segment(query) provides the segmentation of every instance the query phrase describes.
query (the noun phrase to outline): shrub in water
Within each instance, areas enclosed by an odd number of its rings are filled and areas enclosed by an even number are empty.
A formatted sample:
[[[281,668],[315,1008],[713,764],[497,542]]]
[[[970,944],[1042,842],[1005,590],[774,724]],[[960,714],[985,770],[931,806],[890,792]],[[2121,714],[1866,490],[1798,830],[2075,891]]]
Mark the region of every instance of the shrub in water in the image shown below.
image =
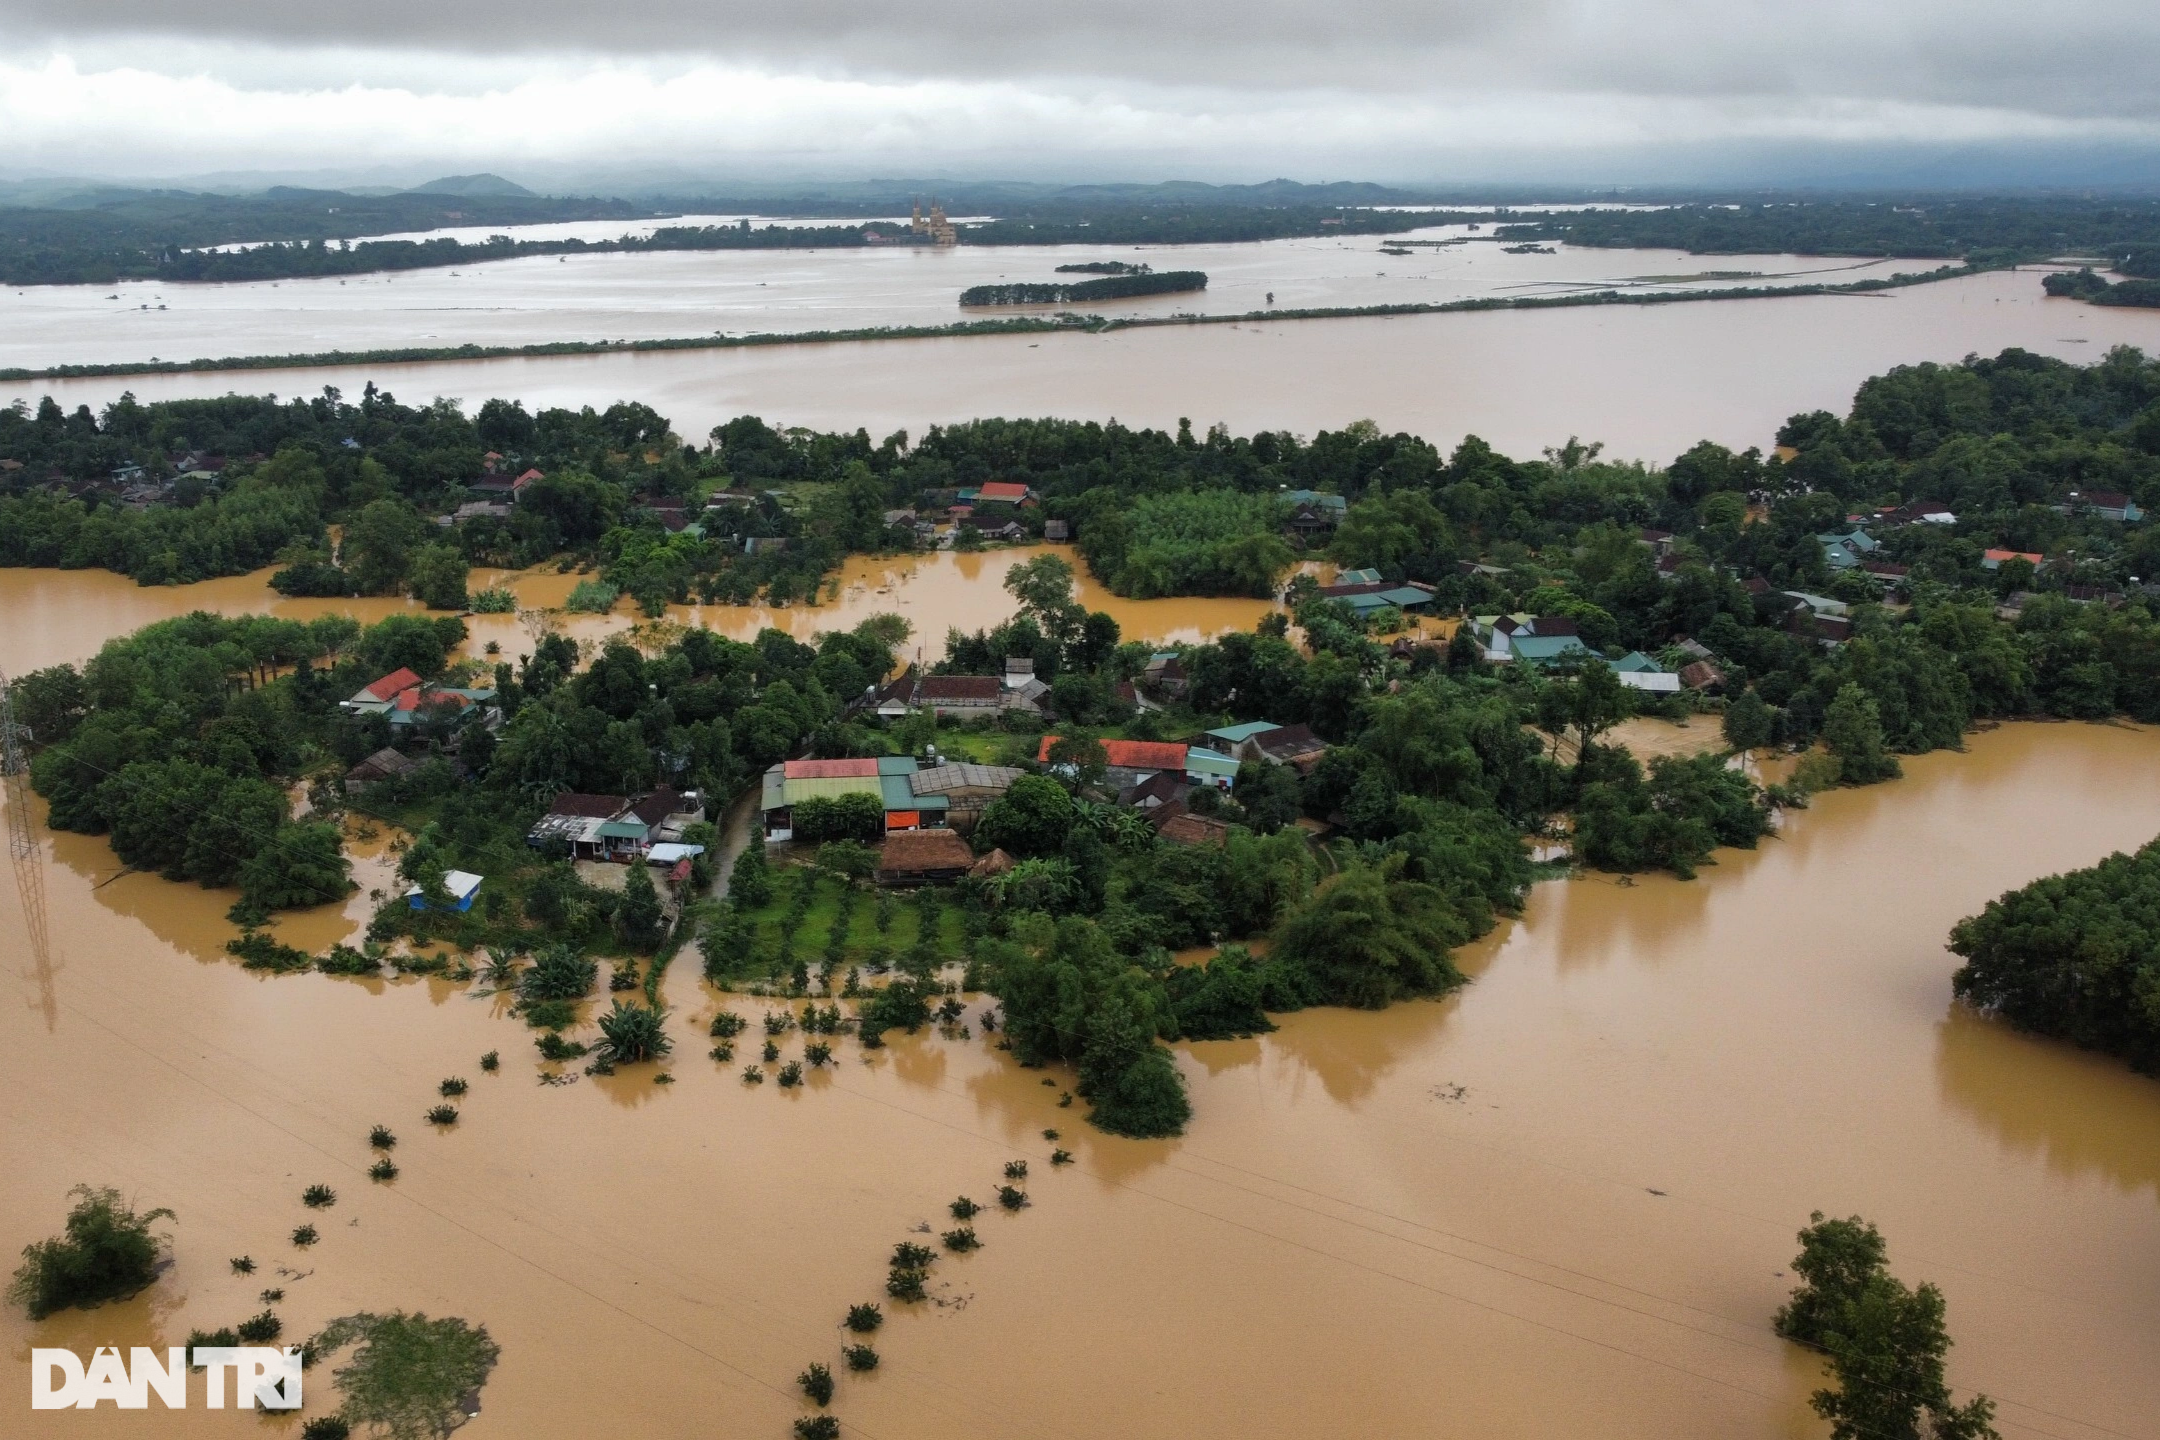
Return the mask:
[[[791,1088],[802,1084],[802,1067],[800,1062],[790,1061],[781,1067],[777,1075],[778,1083],[784,1088]]]
[[[1004,1176],[1010,1180],[1017,1180],[1026,1178],[1028,1171],[1027,1161],[1022,1160],[1008,1162],[1004,1167]]]
[[[960,1227],[943,1233],[941,1238],[946,1248],[957,1253],[965,1253],[980,1247],[980,1242],[974,1230],[970,1227]]]
[[[762,1058],[767,1063],[777,1062],[780,1053],[778,1047],[772,1040],[768,1039],[763,1045]]]
[[[1025,1193],[1009,1185],[999,1187],[998,1198],[1000,1205],[1011,1212],[1028,1206],[1029,1200]]]
[[[456,1107],[445,1104],[433,1107],[428,1111],[425,1118],[431,1123],[440,1126],[446,1126],[456,1123],[459,1113]]]
[[[394,1148],[398,1142],[394,1134],[387,1126],[377,1125],[370,1130],[369,1143],[372,1148],[386,1150]]]
[[[291,1234],[291,1242],[296,1246],[303,1248],[311,1246],[319,1241],[319,1235],[315,1227],[311,1225],[303,1225],[295,1229]]]
[[[849,1331],[866,1334],[873,1332],[883,1323],[882,1309],[874,1303],[852,1305],[844,1321]]]
[[[331,1187],[321,1184],[316,1184],[308,1187],[303,1191],[302,1198],[304,1204],[310,1208],[326,1208],[335,1204],[336,1194]]]
[[[981,1207],[967,1197],[961,1196],[950,1204],[950,1212],[955,1219],[966,1220],[979,1213]]]
[[[889,1274],[886,1286],[887,1294],[897,1300],[905,1302],[919,1301],[925,1298],[925,1283],[928,1273],[921,1269],[895,1267]]]
[[[282,1302],[285,1293],[282,1288],[270,1288],[259,1292],[259,1299],[267,1306]]]
[[[568,1061],[586,1055],[588,1047],[581,1042],[569,1041],[554,1032],[547,1032],[536,1038],[536,1045],[544,1060],[556,1062]]]
[[[753,1084],[762,1084],[765,1078],[762,1071],[756,1064],[745,1066],[741,1076],[745,1082]]]
[[[261,1345],[277,1339],[282,1333],[282,1323],[274,1313],[267,1309],[243,1322],[236,1328],[236,1335],[244,1344]]]
[[[829,1413],[798,1418],[794,1423],[793,1432],[797,1440],[836,1440],[841,1432],[839,1421]]]
[[[768,1011],[764,1017],[764,1029],[769,1036],[777,1036],[785,1033],[794,1026],[794,1020],[790,1011]]]
[[[499,1069],[499,1055],[497,1051],[491,1050],[481,1057],[480,1064],[483,1071],[493,1073]]]
[[[175,1218],[170,1209],[155,1209],[138,1215],[116,1190],[77,1186],[68,1193],[77,1199],[66,1218],[63,1235],[34,1243],[24,1249],[24,1260],[7,1289],[7,1298],[23,1305],[34,1321],[69,1307],[87,1307],[141,1291],[153,1280],[168,1237],[151,1232],[155,1221]]]
[[[575,1002],[567,1000],[544,1000],[526,1002],[521,1009],[524,1019],[530,1028],[545,1030],[561,1030],[573,1024],[576,1018]]]
[[[796,1379],[807,1397],[820,1406],[828,1405],[834,1390],[834,1382],[830,1370],[821,1363],[812,1362]]]
[[[245,1255],[237,1257],[233,1257],[229,1263],[234,1274],[252,1274],[256,1267],[251,1257]]]
[[[741,1033],[747,1023],[741,1015],[728,1011],[721,1011],[713,1017],[709,1029],[709,1035],[715,1038],[731,1038]]]
[[[368,1170],[370,1178],[379,1182],[393,1180],[398,1173],[398,1167],[389,1158],[385,1157],[376,1161]]]
[[[438,1088],[441,1095],[447,1098],[455,1098],[464,1095],[469,1087],[467,1082],[461,1078],[451,1077],[441,1081]]]
[[[734,1052],[732,1044],[727,1042],[723,1042],[712,1047],[709,1052],[709,1057],[718,1062],[725,1063],[731,1062]]]
[[[829,1044],[822,1042],[813,1042],[805,1047],[805,1061],[814,1068],[823,1066],[831,1062],[832,1052]]]
[[[300,1440],[349,1440],[351,1433],[350,1425],[339,1416],[332,1415],[313,1418],[304,1424],[300,1433]]]
[[[671,1051],[672,1042],[665,1032],[666,1011],[616,1000],[609,1011],[597,1018],[603,1039],[598,1049],[601,1058],[612,1064],[636,1063],[658,1059]]]
[[[1060,1137],[1060,1132],[1055,1129],[1045,1129],[1042,1133],[1042,1137],[1045,1141],[1056,1142]]]
[[[876,1369],[880,1358],[870,1345],[857,1344],[843,1347],[842,1353],[850,1371],[866,1372]]]
[[[935,1253],[925,1246],[912,1242],[900,1242],[895,1246],[890,1263],[894,1268],[926,1268],[935,1258]]]
[[[1073,1163],[1073,1156],[1067,1151],[1061,1148],[1053,1150],[1050,1159],[1054,1167]]]

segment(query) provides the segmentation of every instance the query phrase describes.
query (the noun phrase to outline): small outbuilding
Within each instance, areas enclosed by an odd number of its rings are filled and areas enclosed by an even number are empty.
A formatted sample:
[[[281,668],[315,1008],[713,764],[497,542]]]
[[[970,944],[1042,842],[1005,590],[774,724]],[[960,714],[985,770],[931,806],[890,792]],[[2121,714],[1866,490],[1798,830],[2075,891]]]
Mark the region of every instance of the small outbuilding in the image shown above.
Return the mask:
[[[890,833],[882,845],[876,880],[882,886],[917,886],[929,884],[950,884],[967,875],[977,862],[967,842],[951,829],[941,827]]]
[[[483,881],[483,876],[457,870],[445,871],[442,886],[448,897],[448,904],[437,903],[432,908],[454,910],[460,912],[469,911]],[[407,892],[409,908],[413,910],[425,910],[431,907],[421,887],[415,886]]]

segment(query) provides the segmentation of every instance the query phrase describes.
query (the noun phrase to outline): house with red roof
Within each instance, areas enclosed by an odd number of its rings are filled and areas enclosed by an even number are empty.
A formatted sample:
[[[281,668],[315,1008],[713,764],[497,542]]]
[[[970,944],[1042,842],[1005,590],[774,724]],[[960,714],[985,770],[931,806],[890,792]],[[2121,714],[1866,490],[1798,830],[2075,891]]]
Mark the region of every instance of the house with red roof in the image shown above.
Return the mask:
[[[421,684],[421,677],[411,669],[402,667],[357,690],[348,700],[340,703],[340,708],[350,713],[365,714],[389,713],[401,693]]]
[[[1012,482],[990,482],[979,487],[975,498],[977,504],[988,503],[1000,503],[1012,505],[1029,504],[1034,498],[1030,487],[1024,483]]]

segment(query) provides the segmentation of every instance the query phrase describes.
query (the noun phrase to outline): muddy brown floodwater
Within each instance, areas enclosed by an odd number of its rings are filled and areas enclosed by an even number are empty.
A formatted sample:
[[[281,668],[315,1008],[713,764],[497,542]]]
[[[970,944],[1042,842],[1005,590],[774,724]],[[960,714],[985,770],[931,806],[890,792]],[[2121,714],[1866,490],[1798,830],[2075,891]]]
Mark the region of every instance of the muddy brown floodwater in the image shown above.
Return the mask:
[[[2154,1440],[2160,1421],[2160,1085],[2105,1059],[2020,1036],[1952,1008],[1945,930],[2001,890],[2148,840],[2160,829],[2160,732],[2121,727],[2016,725],[1973,737],[1970,752],[1908,759],[1902,782],[1821,797],[1754,854],[1727,853],[1697,881],[1585,879],[1537,886],[1526,912],[1461,957],[1474,982],[1446,1002],[1289,1016],[1269,1037],[1176,1047],[1196,1113],[1182,1140],[1131,1143],[1094,1133],[1042,1078],[982,1043],[918,1035],[871,1054],[844,1040],[839,1065],[795,1092],[747,1085],[703,1054],[714,999],[690,959],[669,972],[677,1084],[654,1086],[651,1067],[544,1088],[527,1034],[498,1001],[449,982],[255,976],[222,955],[229,895],[124,875],[102,839],[41,833],[39,854],[0,889],[0,937],[17,1002],[0,1009],[0,1254],[56,1229],[70,1184],[107,1184],[178,1211],[174,1269],[138,1299],[33,1325],[8,1308],[0,1332],[15,1377],[33,1345],[165,1344],[254,1313],[260,1287],[281,1284],[289,1336],[350,1310],[402,1307],[485,1322],[503,1349],[472,1439],[782,1437],[802,1408],[790,1381],[811,1358],[836,1363],[843,1310],[878,1294],[887,1250],[963,1192],[987,1200],[1009,1158],[1033,1160],[1032,1209],[980,1216],[981,1253],[936,1263],[936,1305],[894,1316],[877,1336],[882,1368],[841,1382],[835,1413],[877,1439],[1376,1435],[1518,1440],[1581,1435],[1689,1440],[1821,1436],[1806,1403],[1817,1365],[1768,1330],[1807,1212],[1863,1213],[1885,1228],[1899,1274],[1946,1290],[1956,1386],[1997,1395],[2004,1435]],[[238,1420],[202,1410],[30,1414],[15,1378],[7,1436],[229,1436]],[[357,927],[363,903],[283,920],[284,934],[315,946]],[[420,1120],[444,1075],[472,1081],[458,1126],[439,1134]],[[395,1183],[366,1180],[368,1126],[400,1132]],[[320,1181],[340,1192],[334,1210],[304,1212],[299,1190]],[[306,1217],[324,1237],[303,1253],[283,1238]],[[1046,1126],[1079,1162],[1052,1172]]]
[[[852,555],[837,573],[838,597],[814,606],[672,606],[667,618],[747,641],[769,626],[805,639],[827,630],[851,628],[877,613],[900,614],[912,623],[909,655],[933,662],[943,656],[948,629],[982,630],[1000,623],[1017,609],[1002,580],[1013,567],[1043,553],[1059,553],[1071,561],[1078,575],[1077,597],[1087,608],[1112,613],[1127,639],[1164,642],[1201,641],[1231,629],[1249,630],[1276,606],[1268,600],[1227,598],[1122,599],[1101,587],[1070,546],[1030,546],[970,553],[946,551],[886,559]],[[269,570],[182,586],[145,587],[112,572],[0,568],[0,614],[8,617],[8,632],[0,638],[0,663],[11,673],[88,659],[108,639],[196,609],[228,615],[259,613],[300,620],[341,612],[371,624],[393,613],[428,614],[417,602],[395,598],[329,599],[284,597],[268,588]],[[507,583],[523,606],[558,611],[581,576],[546,568],[520,573],[475,569],[470,589]],[[466,649],[477,656],[491,640],[511,659],[530,652],[532,641],[513,614],[465,616],[470,635]],[[626,599],[607,616],[557,613],[556,627],[574,638],[599,638],[629,629],[639,617]]]

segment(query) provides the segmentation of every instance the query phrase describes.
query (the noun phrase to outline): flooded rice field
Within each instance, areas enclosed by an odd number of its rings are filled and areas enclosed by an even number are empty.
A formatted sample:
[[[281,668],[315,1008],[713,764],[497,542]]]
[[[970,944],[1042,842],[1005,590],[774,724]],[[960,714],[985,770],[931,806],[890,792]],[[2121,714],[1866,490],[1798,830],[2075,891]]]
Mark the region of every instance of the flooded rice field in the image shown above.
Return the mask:
[[[2005,1437],[2160,1437],[2160,1085],[2107,1060],[2021,1037],[1951,1007],[1946,928],[2005,888],[2142,843],[2160,829],[2160,733],[2127,727],[2023,724],[1972,737],[1970,752],[1908,759],[1902,782],[1822,796],[1754,854],[1727,853],[1698,880],[1585,878],[1538,885],[1525,913],[1461,956],[1473,983],[1445,1002],[1288,1016],[1272,1036],[1176,1047],[1197,1117],[1183,1139],[1141,1143],[1099,1135],[1055,1103],[1070,1075],[1022,1071],[983,1041],[921,1035],[866,1053],[851,1041],[800,1090],[745,1086],[699,1039],[720,999],[682,962],[665,983],[678,1047],[663,1088],[649,1065],[549,1088],[507,1003],[446,980],[258,976],[223,954],[231,895],[122,873],[103,839],[45,832],[0,893],[0,939],[17,1002],[0,1009],[0,1251],[50,1232],[72,1183],[106,1184],[176,1211],[174,1269],[136,1300],[31,1325],[7,1309],[0,1336],[19,1365],[32,1345],[166,1344],[253,1313],[261,1284],[281,1284],[289,1335],[354,1310],[416,1309],[484,1322],[503,1349],[472,1438],[780,1436],[802,1408],[791,1381],[806,1357],[830,1353],[846,1306],[878,1296],[881,1256],[959,1193],[986,1199],[1008,1159],[1036,1160],[1031,1209],[981,1216],[982,1252],[939,1262],[931,1304],[880,1331],[881,1369],[847,1383],[845,1421],[868,1437],[1302,1437],[1344,1433],[1494,1440],[1580,1434],[1690,1440],[1821,1435],[1806,1403],[1817,1366],[1768,1329],[1807,1212],[1864,1213],[1884,1227],[1900,1275],[1940,1283],[1949,1300],[1953,1384],[1995,1394]],[[11,671],[73,655],[150,617],[123,600],[194,603],[105,576],[12,573],[0,659]],[[9,1435],[228,1435],[235,1419],[204,1411],[34,1415]],[[283,937],[313,948],[357,930],[367,897],[279,922]],[[339,1190],[314,1249],[287,1245],[305,1184]],[[472,1080],[459,1124],[439,1134],[420,1119],[446,1074]],[[368,1126],[399,1130],[398,1179],[369,1183]],[[984,567],[965,586],[989,618],[998,554],[920,562]],[[359,848],[363,885],[383,882],[382,836]],[[237,609],[260,601],[258,578],[217,583]],[[57,643],[39,629],[107,604]],[[1048,1127],[1079,1163],[1048,1170]]]
[[[519,398],[533,409],[645,401],[696,443],[717,423],[751,412],[776,425],[885,434],[987,416],[1051,416],[1170,428],[1179,420],[1309,434],[1365,417],[1449,449],[1467,432],[1526,458],[1572,434],[1607,443],[1609,455],[1666,462],[1699,439],[1764,448],[1790,414],[1821,408],[1843,413],[1861,381],[1896,365],[1930,359],[1947,362],[2012,346],[2088,364],[2119,343],[2160,351],[2160,312],[2088,306],[2043,296],[2035,271],[1995,273],[1869,295],[1167,327],[1105,332],[767,346],[733,349],[0,382],[0,404],[52,395],[65,406],[101,408],[127,391],[144,401],[241,393],[311,395],[332,384],[353,395],[371,381],[409,403],[456,396],[470,409],[491,396]],[[277,329],[252,332],[260,350],[309,349]],[[65,338],[79,321],[55,319],[22,354]],[[909,253],[891,259],[937,265],[956,256]],[[407,323],[394,344],[428,342]],[[643,334],[623,325],[599,333]]]

